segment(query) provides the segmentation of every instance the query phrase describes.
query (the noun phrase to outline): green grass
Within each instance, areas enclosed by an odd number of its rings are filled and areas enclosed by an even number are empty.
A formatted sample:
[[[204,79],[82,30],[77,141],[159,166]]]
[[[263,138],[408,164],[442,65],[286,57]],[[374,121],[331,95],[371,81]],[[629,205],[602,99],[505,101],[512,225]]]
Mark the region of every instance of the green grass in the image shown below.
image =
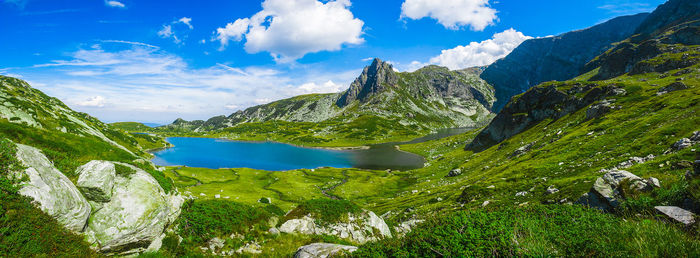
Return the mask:
[[[353,255],[358,257],[463,257],[506,256],[573,256],[606,257],[619,256],[664,257],[682,255],[689,257],[700,256],[700,244],[695,237],[689,236],[679,230],[653,220],[625,221],[608,214],[579,206],[565,205],[538,206],[526,207],[528,208],[462,211],[433,217],[401,239],[387,239],[361,246]]]
[[[356,213],[361,211],[360,207],[349,201],[345,200],[323,199],[312,199],[301,203],[285,217],[289,219],[302,217],[308,214],[324,223],[335,223],[347,218],[348,213]]]

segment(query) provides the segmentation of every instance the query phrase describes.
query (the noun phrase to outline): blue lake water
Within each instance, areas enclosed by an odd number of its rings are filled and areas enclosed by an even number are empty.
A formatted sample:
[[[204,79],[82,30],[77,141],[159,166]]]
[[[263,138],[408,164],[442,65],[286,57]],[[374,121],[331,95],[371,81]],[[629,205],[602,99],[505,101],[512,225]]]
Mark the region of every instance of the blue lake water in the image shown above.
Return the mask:
[[[307,168],[308,169],[322,167],[380,169],[407,170],[423,167],[425,159],[418,155],[397,150],[396,145],[419,142],[448,136],[463,132],[468,129],[452,129],[404,143],[390,143],[374,145],[368,149],[356,150],[335,150],[315,148],[305,148],[287,144],[272,142],[249,142],[207,138],[170,137],[166,140],[175,146],[155,152],[153,161],[156,165],[165,166],[184,165],[192,167],[217,168],[231,168],[244,167],[265,170],[277,171]]]

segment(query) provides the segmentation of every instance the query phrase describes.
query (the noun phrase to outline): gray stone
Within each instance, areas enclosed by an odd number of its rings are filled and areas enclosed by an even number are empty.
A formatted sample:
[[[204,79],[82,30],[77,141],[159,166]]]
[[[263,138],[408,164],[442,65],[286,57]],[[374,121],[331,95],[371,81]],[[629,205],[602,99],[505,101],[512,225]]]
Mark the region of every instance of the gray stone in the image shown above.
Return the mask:
[[[659,188],[661,187],[660,182],[657,178],[651,177],[647,180],[647,183],[654,187],[655,188]]]
[[[87,230],[88,238],[103,253],[127,254],[143,251],[153,241],[162,234],[165,226],[173,222],[179,213],[179,208],[183,201],[181,197],[167,195],[154,178],[146,172],[136,167],[123,163],[119,163],[136,171],[127,178],[117,175],[115,179],[110,200],[104,203],[100,209],[95,211],[90,217]],[[109,170],[100,170],[107,173]]]
[[[613,209],[617,207],[624,197],[620,193],[620,183],[624,181],[628,181],[632,189],[637,191],[644,192],[650,191],[654,185],[628,171],[613,169],[608,171],[604,176],[597,179],[594,184],[589,193],[579,199],[578,203],[605,210]]]
[[[609,112],[613,109],[614,109],[613,102],[609,100],[604,100],[599,103],[594,104],[589,107],[586,111],[586,120],[589,120],[597,118]]]
[[[683,83],[681,82],[674,82],[658,90],[657,95],[660,95],[675,91],[680,90],[688,89],[689,87]]]
[[[371,211],[364,210],[356,214],[348,213],[348,218],[347,222],[338,222],[331,224],[319,224],[316,219],[309,215],[303,217],[298,219],[290,219],[283,223],[279,229],[283,233],[294,233],[312,235],[332,235],[344,239],[349,239],[359,243],[364,243],[392,237],[391,232],[386,222]]]
[[[515,196],[517,197],[520,196],[525,196],[529,193],[526,191],[522,191],[517,193],[516,194]]]
[[[111,198],[116,172],[114,164],[107,161],[100,161],[94,160],[78,168],[76,172],[79,176],[77,183],[78,186],[82,191],[88,200],[99,202],[108,202]]]
[[[280,233],[279,229],[275,228],[277,227],[273,227],[269,229],[268,232],[273,235],[279,235]]]
[[[689,226],[695,223],[695,217],[694,219],[695,214],[691,212],[675,206],[655,206],[655,210],[669,218],[677,222],[679,222],[687,226]]]
[[[552,185],[548,187],[546,191],[547,194],[553,194],[559,192],[559,189],[556,188]]]
[[[452,169],[447,175],[446,177],[454,177],[462,174],[462,170],[459,168],[455,168],[457,169]]]
[[[293,258],[324,258],[337,255],[343,252],[351,253],[357,250],[357,247],[353,246],[323,243],[316,243],[304,246],[303,246],[298,249]]]
[[[214,251],[218,250],[224,247],[225,243],[225,241],[217,237],[210,239],[207,243],[209,250]]]
[[[672,149],[677,151],[680,150],[687,148],[693,145],[693,143],[690,139],[686,138],[683,138],[676,142],[672,145]]]
[[[40,209],[56,219],[60,223],[70,230],[77,232],[83,231],[91,212],[91,208],[88,202],[82,195],[76,186],[62,173],[52,165],[51,161],[37,149],[26,145],[17,144],[17,158],[27,168],[22,172],[30,179],[26,182],[23,182],[19,191],[21,195],[31,197],[38,204]]]

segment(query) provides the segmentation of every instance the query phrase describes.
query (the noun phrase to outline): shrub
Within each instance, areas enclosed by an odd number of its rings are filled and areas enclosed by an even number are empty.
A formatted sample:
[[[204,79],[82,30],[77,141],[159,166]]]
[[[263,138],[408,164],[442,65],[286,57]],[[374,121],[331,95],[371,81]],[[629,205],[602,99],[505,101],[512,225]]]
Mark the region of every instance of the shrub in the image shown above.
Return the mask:
[[[311,199],[299,204],[288,216],[288,218],[296,218],[311,214],[314,218],[318,219],[322,222],[332,223],[340,221],[350,213],[355,213],[361,211],[360,207],[350,201],[344,200],[322,199]]]
[[[266,223],[274,215],[264,209],[251,206],[230,201],[216,200],[194,201],[190,200],[183,205],[181,214],[176,223],[179,223],[180,234],[183,238],[196,243],[203,243],[214,237],[223,236],[227,236],[233,233],[244,232],[254,226]]]

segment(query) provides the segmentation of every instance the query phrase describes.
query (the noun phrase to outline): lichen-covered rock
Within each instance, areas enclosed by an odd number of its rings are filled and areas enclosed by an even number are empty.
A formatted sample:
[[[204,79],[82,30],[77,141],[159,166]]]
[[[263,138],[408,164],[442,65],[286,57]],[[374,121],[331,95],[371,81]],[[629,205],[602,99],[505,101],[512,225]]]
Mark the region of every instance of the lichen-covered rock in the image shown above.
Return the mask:
[[[329,257],[345,252],[351,253],[357,250],[358,248],[354,246],[341,245],[337,244],[321,243],[316,243],[304,246],[303,246],[298,249],[293,258],[324,258]]]
[[[379,217],[371,211],[363,210],[362,212],[354,214],[348,212],[348,218],[347,222],[340,222],[327,224],[319,224],[316,219],[309,215],[303,217],[298,219],[291,219],[282,224],[280,231],[286,233],[294,233],[312,235],[312,234],[321,235],[333,235],[345,239],[349,239],[358,243],[364,243],[392,237],[390,229],[383,219]]]
[[[83,231],[89,216],[91,208],[87,200],[83,197],[78,189],[67,177],[54,167],[50,161],[38,149],[25,145],[17,144],[17,157],[27,168],[22,172],[27,175],[29,180],[23,183],[19,194],[33,198],[39,205],[41,210],[55,218],[63,225],[70,230],[77,232]]]
[[[666,93],[681,90],[688,89],[689,87],[683,83],[681,82],[674,82],[658,90],[657,95],[661,95]]]
[[[462,174],[462,170],[459,168],[455,168],[457,169],[453,169],[445,176],[448,177],[454,177]]]
[[[610,100],[604,100],[599,103],[594,104],[590,106],[589,107],[586,111],[586,120],[589,120],[594,119],[600,117],[609,112],[615,108],[612,101]]]
[[[685,226],[689,226],[695,223],[695,214],[691,212],[678,207],[672,206],[654,206],[655,210],[661,214],[677,222],[684,224]]]
[[[78,168],[76,172],[79,176],[77,183],[78,186],[82,191],[87,199],[98,202],[108,202],[111,198],[116,172],[114,164],[110,162],[94,160]]]
[[[131,165],[120,163],[133,169],[134,173],[126,177],[119,175],[115,176],[111,197],[108,202],[103,203],[90,217],[87,230],[89,237],[101,252],[126,254],[145,250],[149,245],[163,233],[165,227],[174,220],[173,216],[181,203],[166,194],[155,179],[148,173]],[[107,173],[109,170],[98,170]]]
[[[590,192],[581,197],[578,201],[579,204],[583,204],[595,208],[606,210],[610,210],[616,208],[624,198],[621,194],[622,186],[622,182],[626,182],[631,191],[647,192],[654,188],[657,182],[645,180],[627,171],[621,170],[613,169],[608,171],[603,177],[598,178],[592,187]]]

